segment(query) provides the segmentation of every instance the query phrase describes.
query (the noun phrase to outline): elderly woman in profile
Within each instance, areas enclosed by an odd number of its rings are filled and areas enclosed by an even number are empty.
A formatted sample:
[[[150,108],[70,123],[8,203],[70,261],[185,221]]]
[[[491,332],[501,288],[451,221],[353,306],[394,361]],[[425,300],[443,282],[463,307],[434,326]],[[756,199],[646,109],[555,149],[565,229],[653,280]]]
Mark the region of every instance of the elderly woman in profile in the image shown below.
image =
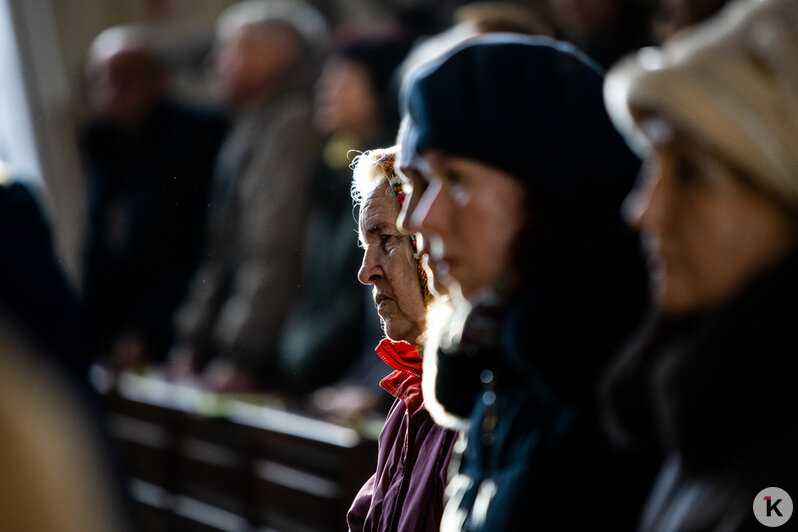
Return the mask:
[[[627,202],[628,218],[643,235],[655,297],[655,317],[613,372],[607,388],[614,429],[628,443],[665,449],[667,457],[642,518],[642,530],[755,530],[759,519],[768,526],[780,526],[790,516],[792,505],[777,487],[794,497],[798,494],[798,415],[795,408],[798,361],[794,332],[798,311],[798,34],[798,3],[792,0],[733,3],[706,25],[673,38],[661,50],[647,49],[617,65],[606,78],[605,97],[616,125],[648,160],[647,168]]]
[[[355,162],[352,195],[359,207],[359,232],[364,255],[358,278],[362,283],[373,287],[373,299],[387,337],[376,347],[376,354],[394,371],[380,382],[381,386],[396,398],[379,437],[379,452],[376,472],[360,490],[347,515],[350,531],[437,531],[440,524],[448,463],[456,433],[435,424],[425,408],[421,389],[422,359],[418,349],[425,326],[426,308],[431,296],[415,237],[397,226],[396,221],[405,196],[394,170],[395,148],[365,152]]]

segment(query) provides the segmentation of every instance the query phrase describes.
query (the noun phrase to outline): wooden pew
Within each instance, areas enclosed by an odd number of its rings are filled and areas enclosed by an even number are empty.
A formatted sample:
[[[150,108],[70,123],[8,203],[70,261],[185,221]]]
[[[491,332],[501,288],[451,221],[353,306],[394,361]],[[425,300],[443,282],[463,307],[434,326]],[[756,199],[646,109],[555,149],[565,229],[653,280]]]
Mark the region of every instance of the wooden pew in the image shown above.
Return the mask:
[[[376,467],[376,441],[351,429],[277,409],[234,399],[229,399],[155,379],[124,374],[115,387],[105,392],[111,431],[130,476],[131,488],[142,531],[272,531],[307,532],[346,530],[345,513],[357,491]]]

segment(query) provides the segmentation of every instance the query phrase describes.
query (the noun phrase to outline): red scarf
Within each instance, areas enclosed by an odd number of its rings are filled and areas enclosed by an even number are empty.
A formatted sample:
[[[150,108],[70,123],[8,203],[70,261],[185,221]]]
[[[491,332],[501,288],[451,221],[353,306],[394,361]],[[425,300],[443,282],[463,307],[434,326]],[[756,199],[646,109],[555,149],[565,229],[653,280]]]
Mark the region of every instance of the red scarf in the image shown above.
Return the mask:
[[[375,350],[378,355],[387,365],[396,370],[421,378],[422,372],[422,358],[416,346],[412,345],[405,341],[394,341],[388,338],[384,338],[380,343]]]
[[[380,384],[386,391],[405,402],[411,415],[423,408],[423,397],[421,389],[422,358],[416,347],[404,341],[393,341],[387,338],[379,344],[375,350],[379,357],[395,371],[383,379]]]

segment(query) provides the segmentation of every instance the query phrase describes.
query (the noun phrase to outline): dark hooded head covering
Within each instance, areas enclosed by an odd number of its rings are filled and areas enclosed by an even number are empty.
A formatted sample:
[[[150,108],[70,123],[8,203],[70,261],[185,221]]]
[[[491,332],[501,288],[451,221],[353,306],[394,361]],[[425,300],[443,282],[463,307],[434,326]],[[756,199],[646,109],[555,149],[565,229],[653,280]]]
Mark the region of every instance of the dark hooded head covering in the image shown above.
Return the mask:
[[[404,121],[399,140],[402,146],[399,167],[424,168],[418,157],[426,150],[435,149],[451,155],[466,157],[501,169],[522,181],[536,193],[556,202],[567,201],[617,208],[631,187],[639,162],[613,127],[602,101],[602,73],[600,67],[573,46],[544,37],[530,37],[512,34],[494,34],[473,39],[445,56],[410,73],[402,88],[401,104]]]
[[[426,169],[421,154],[432,149],[481,162],[509,173],[524,184],[530,194],[529,217],[515,244],[517,285],[508,295],[508,318],[501,320],[502,353],[514,375],[527,375],[531,382],[543,374],[548,386],[564,397],[587,397],[591,392],[597,375],[610,356],[637,323],[647,301],[646,274],[637,238],[621,220],[620,206],[633,184],[640,163],[611,123],[604,106],[601,69],[573,46],[547,38],[495,33],[471,40],[441,58],[410,72],[402,88],[403,122],[399,137],[401,145],[399,168]],[[457,415],[466,415],[474,403],[463,379],[453,377],[459,370],[445,365],[461,363],[440,357],[436,392],[442,405]],[[478,390],[479,380],[470,380]],[[569,356],[541,356],[564,353]]]

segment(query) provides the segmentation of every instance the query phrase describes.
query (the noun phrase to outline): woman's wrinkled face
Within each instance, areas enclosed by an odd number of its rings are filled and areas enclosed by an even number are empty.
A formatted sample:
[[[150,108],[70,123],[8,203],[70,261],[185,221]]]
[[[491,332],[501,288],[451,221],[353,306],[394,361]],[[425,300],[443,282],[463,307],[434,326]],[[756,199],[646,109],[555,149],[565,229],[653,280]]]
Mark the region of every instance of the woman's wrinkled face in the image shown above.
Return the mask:
[[[446,154],[436,150],[428,150],[422,157],[428,168],[402,168],[403,172],[411,182],[411,190],[399,223],[405,228],[423,234],[430,256],[430,263],[437,276],[456,281],[466,298],[472,300],[479,292],[508,272],[513,255],[513,244],[524,221],[525,189],[521,182],[506,172],[471,159]]]
[[[399,204],[388,184],[387,180],[381,179],[363,200],[360,210],[359,227],[361,243],[364,249],[363,261],[357,277],[364,284],[373,286],[373,299],[387,336],[394,340],[403,340],[416,344],[424,328],[425,308],[421,286],[408,232],[397,229],[396,221],[399,211]]]
[[[653,143],[653,152],[638,183],[625,202],[624,209],[628,219],[641,233],[648,258],[648,266],[658,307],[663,311],[677,314],[710,307],[730,297],[755,275],[784,255],[795,244],[795,225],[784,211],[742,183],[738,174],[698,143],[679,132],[667,121],[655,117],[641,124]]]

